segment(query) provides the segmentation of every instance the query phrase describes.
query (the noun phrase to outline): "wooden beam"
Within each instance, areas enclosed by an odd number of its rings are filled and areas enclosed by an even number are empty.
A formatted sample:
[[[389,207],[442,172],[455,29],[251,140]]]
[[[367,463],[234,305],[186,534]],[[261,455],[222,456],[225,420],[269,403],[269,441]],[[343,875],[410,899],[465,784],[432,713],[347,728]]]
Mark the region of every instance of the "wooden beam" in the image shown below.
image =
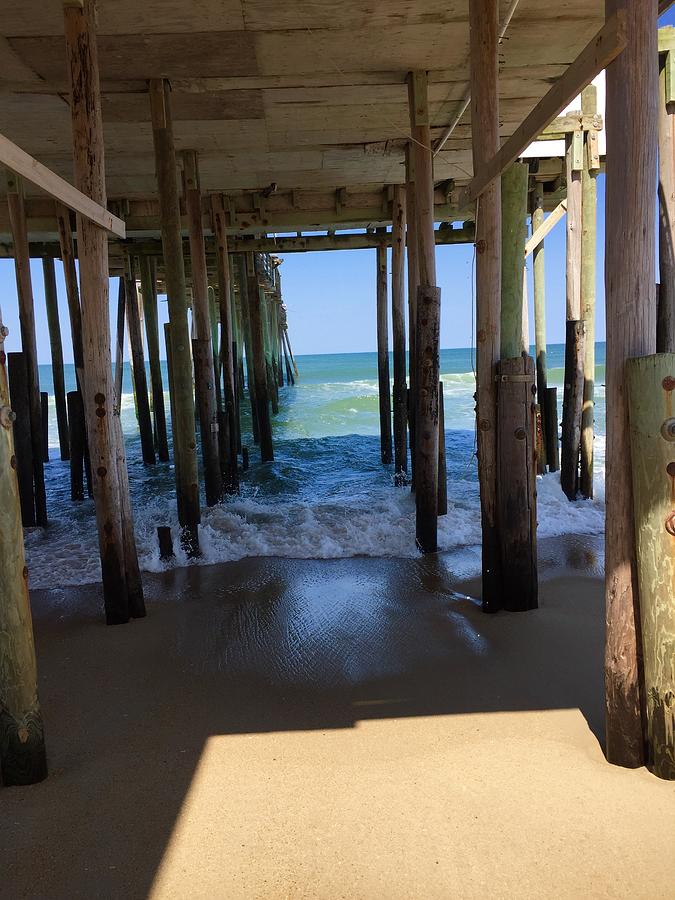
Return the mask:
[[[120,238],[126,237],[125,223],[111,213],[103,206],[95,202],[27,153],[0,133],[0,161],[18,175],[24,178],[67,207]]]
[[[626,20],[623,11],[619,10],[607,20],[604,26],[501,148],[479,168],[471,183],[459,193],[459,208],[463,207],[481,195],[487,187],[507,169],[569,103],[610,63],[619,55],[626,45]]]
[[[402,475],[407,471],[407,413],[405,306],[405,290],[404,273],[405,251],[406,209],[406,188],[402,185],[395,185],[393,193],[392,256],[392,305],[393,373],[393,420],[394,442],[395,484],[403,483]]]
[[[525,257],[527,258],[544,240],[553,229],[558,222],[565,216],[567,209],[567,200],[563,199],[558,205],[538,226],[526,243],[525,248]]]
[[[656,341],[655,236],[658,119],[657,8],[652,0],[607,0],[608,11],[620,8],[626,12],[627,49],[608,69],[606,74],[607,126],[605,291],[606,301],[606,566],[606,633],[605,656],[606,753],[610,762],[630,767],[643,765],[643,725],[641,711],[638,638],[639,595],[635,564],[635,540],[632,487],[627,467],[630,456],[630,435],[627,405],[626,362],[630,358],[654,354]]]

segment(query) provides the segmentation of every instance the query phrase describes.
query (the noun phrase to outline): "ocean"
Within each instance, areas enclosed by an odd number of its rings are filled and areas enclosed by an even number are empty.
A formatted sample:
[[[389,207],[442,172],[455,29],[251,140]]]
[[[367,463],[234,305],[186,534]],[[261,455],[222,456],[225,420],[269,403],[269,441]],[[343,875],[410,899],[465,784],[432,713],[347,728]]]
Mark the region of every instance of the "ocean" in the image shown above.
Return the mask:
[[[242,403],[242,442],[249,447],[251,466],[242,476],[240,494],[210,509],[203,507],[200,534],[202,557],[190,562],[179,546],[173,466],[167,462],[148,467],[142,463],[129,366],[125,365],[121,414],[129,469],[136,538],[141,568],[147,572],[191,564],[200,565],[255,556],[334,558],[358,556],[415,557],[414,501],[408,486],[394,487],[393,467],[380,464],[376,353],[298,355],[299,377],[294,385],[280,389],[280,411],[273,419],[275,462],[262,465],[251,435],[248,401]],[[49,433],[50,461],[45,468],[50,527],[25,530],[30,585],[37,588],[99,582],[100,573],[93,501],[71,502],[68,463],[59,460],[51,366],[40,367],[41,390],[49,392]],[[441,350],[441,370],[444,390],[449,513],[439,520],[439,549],[451,552],[460,571],[478,570],[480,558],[480,519],[475,451],[473,351],[467,348]],[[595,500],[569,503],[561,492],[558,474],[538,478],[538,533],[541,538],[563,534],[600,534],[604,528],[604,344],[598,344],[596,381]],[[564,345],[548,346],[548,384],[558,387],[559,406],[562,400]],[[176,558],[168,563],[160,560],[156,536],[157,525],[172,526]],[[66,390],[75,389],[74,368],[66,365]]]

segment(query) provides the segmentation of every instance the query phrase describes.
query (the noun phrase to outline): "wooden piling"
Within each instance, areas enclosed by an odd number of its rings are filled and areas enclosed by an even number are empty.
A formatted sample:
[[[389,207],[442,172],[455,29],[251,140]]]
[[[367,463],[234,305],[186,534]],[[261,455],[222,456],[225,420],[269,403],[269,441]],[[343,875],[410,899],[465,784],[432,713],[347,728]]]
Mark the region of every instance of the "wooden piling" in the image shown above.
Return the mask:
[[[152,408],[157,455],[161,462],[167,462],[169,457],[163,382],[161,369],[160,354],[155,261],[153,257],[140,256],[139,263],[143,308],[150,369],[152,396]]]
[[[673,50],[660,56],[659,95],[659,257],[660,287],[658,298],[656,352],[675,352],[675,107],[675,101],[667,93],[667,82],[666,73]]]
[[[11,402],[14,415],[13,426],[13,436],[22,522],[24,526],[34,526],[36,522],[35,497],[34,491],[31,430],[30,423],[30,401],[26,361],[24,352],[7,353],[7,362]]]
[[[537,559],[536,550],[536,456],[534,410],[535,365],[532,358],[523,353],[519,358],[501,360],[499,366],[499,415],[498,419],[499,471],[499,502],[501,549],[503,564],[503,608],[509,611],[524,611],[536,608],[538,604]]]
[[[416,308],[419,277],[417,262],[417,240],[415,206],[414,156],[411,142],[407,142],[405,153],[406,195],[406,251],[408,302],[408,395],[407,410],[409,426],[409,440],[411,463],[411,490],[414,491],[415,477],[414,453],[415,443],[415,388],[414,383],[415,369]]]
[[[101,562],[106,621],[110,624],[127,622],[132,615],[141,616],[145,613],[131,513],[123,442],[119,417],[114,415],[114,408],[108,303],[108,251],[107,234],[97,225],[78,214],[77,222],[79,269],[81,290],[84,301],[81,305],[83,346],[85,356],[84,403],[90,454]],[[75,187],[105,208],[106,202],[104,149],[93,0],[84,0],[80,6],[64,6],[64,28],[72,115]]]
[[[439,460],[439,374],[440,288],[428,286],[419,286],[417,299],[416,372],[417,401],[416,408],[416,468],[415,472],[416,528],[417,547],[424,553],[435,552],[437,548],[437,535]]]
[[[200,520],[199,487],[196,448],[194,400],[192,390],[192,364],[187,316],[187,304],[175,151],[171,116],[170,89],[167,79],[150,79],[149,87],[156,174],[158,187],[166,288],[169,309],[172,367],[172,431],[179,521],[182,528],[182,540],[188,552],[198,553],[198,528]]]
[[[79,389],[83,391],[84,361],[84,355],[82,335],[82,324],[78,280],[76,271],[70,212],[66,207],[61,204],[57,203],[55,208],[61,255],[64,273],[73,351],[73,360]]]
[[[158,540],[160,552],[160,559],[165,561],[174,557],[173,540],[172,542],[171,528],[167,526],[158,526],[157,529]]]
[[[201,195],[197,154],[193,151],[183,151],[183,164],[184,193],[188,224],[192,280],[192,318],[194,330],[193,353],[197,407],[199,415],[205,491],[207,506],[212,506],[221,501],[223,490],[219,449],[219,427],[215,385],[215,371],[210,321],[207,268],[202,220]]]
[[[576,499],[579,486],[579,456],[581,437],[581,414],[583,406],[584,382],[584,361],[586,334],[586,323],[582,321],[567,321],[566,329],[564,389],[561,446],[561,488],[571,502]]]
[[[545,290],[545,253],[544,240],[533,250],[533,270],[536,366],[537,378],[537,395],[540,408],[542,436],[542,455],[541,460],[542,472],[545,472],[549,461],[549,455],[553,456],[553,451],[549,454],[547,425],[546,420],[547,362]],[[544,221],[543,194],[543,185],[538,181],[534,189],[532,212],[532,231],[534,234]]]
[[[40,392],[41,421],[42,453],[42,458],[44,463],[49,463],[49,441],[48,428],[49,406],[49,396],[47,392]]]
[[[37,672],[22,525],[21,507],[16,467],[16,453],[13,438],[13,412],[11,408],[5,359],[4,342],[7,332],[0,318],[0,561],[1,585],[0,616],[0,776],[5,786],[33,784],[47,777],[47,764],[43,725],[38,697]]]
[[[480,196],[477,202],[476,241],[476,311],[477,436],[482,536],[482,603],[484,612],[495,612],[501,608],[502,585],[497,496],[497,365],[500,353],[501,253],[501,182],[496,178]],[[469,5],[472,147],[474,171],[480,171],[499,149],[498,38],[499,3],[495,0],[473,0]]]
[[[156,461],[154,447],[153,431],[148,392],[138,294],[137,290],[134,257],[130,255],[127,258],[127,270],[124,277],[126,301],[125,306],[131,352],[132,368],[143,462],[147,465],[154,465]]]
[[[30,266],[30,253],[21,179],[7,169],[7,201],[14,252],[15,271],[19,306],[19,316],[22,348],[25,355],[29,404],[36,524],[47,526],[47,509],[43,462],[40,389],[35,326],[34,306]]]
[[[634,515],[636,539],[637,572],[640,595],[640,613],[646,710],[647,766],[661,778],[675,780],[675,408],[675,352],[628,360],[626,377],[628,392]]]
[[[448,510],[447,499],[447,473],[446,458],[445,435],[445,426],[443,384],[442,380],[439,380],[438,391],[438,415],[439,419],[438,464],[438,516],[446,515]]]
[[[626,766],[640,766],[643,761],[643,731],[638,670],[639,593],[636,578],[632,486],[625,468],[630,454],[625,373],[626,359],[654,353],[656,344],[655,239],[655,186],[657,178],[658,94],[657,43],[657,4],[649,0],[607,0],[606,15],[622,11],[626,18],[626,48],[606,69],[606,126],[607,130],[605,291],[606,299],[606,504],[606,618],[605,681],[607,724],[606,750],[609,761]]]
[[[63,354],[59,315],[54,261],[53,257],[43,256],[42,261],[47,319],[50,342],[52,375],[53,381],[60,454],[60,459],[65,461],[69,459],[69,450],[68,429]]]
[[[274,459],[270,413],[270,406],[264,348],[263,319],[262,304],[254,253],[246,253],[246,282],[251,338],[252,367],[254,378],[256,419],[258,424],[261,458],[264,463]]]
[[[502,212],[502,277],[501,308],[501,357],[508,359],[519,357],[523,351],[528,352],[528,340],[524,330],[523,310],[525,301],[524,294],[524,251],[527,235],[527,203],[529,172],[527,163],[515,163],[502,175],[501,184]]]
[[[114,402],[115,408],[120,415],[121,411],[124,371],[124,341],[126,314],[126,287],[124,278],[120,276],[118,284],[118,290],[116,324],[115,358],[114,379]]]
[[[220,360],[223,383],[223,392],[226,429],[221,435],[225,452],[224,489],[229,493],[237,493],[238,487],[237,452],[238,437],[237,404],[235,385],[236,356],[234,338],[231,276],[227,243],[224,199],[222,195],[216,194],[211,197],[212,226],[215,238],[218,279],[218,297],[220,316]]]
[[[586,329],[583,366],[584,374],[583,403],[581,417],[580,464],[579,491],[582,497],[589,499],[593,497],[594,388],[595,384],[595,311],[596,285],[597,171],[594,167],[590,132],[585,132],[585,137],[582,179],[582,247],[580,284],[581,298],[581,314]],[[585,116],[597,114],[597,87],[591,85],[582,92],[582,111]]]
[[[556,472],[560,469],[559,448],[558,417],[557,392],[557,387],[547,387],[545,397],[545,413],[544,420],[546,431],[546,447],[548,466],[550,472]]]
[[[70,445],[70,466],[71,500],[76,502],[84,500],[85,435],[84,411],[81,394],[78,390],[67,393],[67,403]]]
[[[395,479],[399,478],[398,484],[405,482],[402,477],[407,470],[407,399],[406,366],[405,293],[404,273],[406,218],[406,195],[404,186],[395,185],[393,196],[392,243],[392,321],[393,343],[393,411]]]
[[[381,463],[386,464],[392,463],[392,427],[389,361],[387,284],[387,249],[384,236],[382,236],[381,242],[376,249],[376,288],[377,302],[376,306],[377,336],[379,412],[380,428],[380,447]]]

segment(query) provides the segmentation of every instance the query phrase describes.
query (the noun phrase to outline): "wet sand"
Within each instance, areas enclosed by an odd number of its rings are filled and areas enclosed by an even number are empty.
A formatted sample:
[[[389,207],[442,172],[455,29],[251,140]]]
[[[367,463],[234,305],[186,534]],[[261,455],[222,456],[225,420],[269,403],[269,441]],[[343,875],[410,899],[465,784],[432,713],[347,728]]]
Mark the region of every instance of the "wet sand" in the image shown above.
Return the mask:
[[[42,785],[0,790],[0,896],[11,898],[279,898],[592,897],[671,898],[675,879],[675,785],[607,765],[602,754],[602,585],[598,578],[598,540],[572,538],[541,543],[541,608],[533,613],[482,615],[466,558],[318,560],[257,559],[146,576],[148,618],[111,629],[101,623],[99,587],[35,592],[33,599],[41,690],[51,770]]]

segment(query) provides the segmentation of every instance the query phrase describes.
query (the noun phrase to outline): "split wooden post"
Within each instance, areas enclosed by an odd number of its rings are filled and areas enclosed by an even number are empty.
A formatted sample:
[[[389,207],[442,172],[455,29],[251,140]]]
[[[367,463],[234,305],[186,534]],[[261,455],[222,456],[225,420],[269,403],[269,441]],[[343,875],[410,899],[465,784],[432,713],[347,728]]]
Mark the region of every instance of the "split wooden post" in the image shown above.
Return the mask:
[[[595,319],[596,273],[597,207],[597,186],[596,179],[599,163],[594,161],[593,143],[597,140],[596,132],[585,132],[582,180],[582,243],[580,296],[581,302],[581,315],[585,324],[585,331],[583,404],[581,417],[580,464],[579,490],[583,498],[589,499],[593,497],[594,387],[595,383]],[[594,115],[597,111],[597,87],[591,85],[582,92],[582,115]]]
[[[217,194],[211,197],[212,228],[215,236],[216,258],[218,277],[218,298],[220,314],[220,359],[224,390],[224,402],[225,406],[221,436],[225,451],[226,470],[224,474],[224,488],[229,493],[236,493],[238,489],[237,446],[238,438],[237,401],[235,387],[235,360],[232,300],[232,287],[226,231],[225,207],[223,195]]]
[[[380,423],[380,443],[381,463],[386,464],[392,463],[392,426],[389,358],[387,284],[387,251],[386,238],[382,236],[380,245],[376,248],[376,293],[377,297],[376,306],[378,374],[379,419]]]
[[[527,236],[527,206],[529,171],[527,163],[515,163],[502,175],[501,184],[502,214],[502,275],[501,306],[501,358],[515,358],[528,351],[528,340],[524,330],[523,310],[525,301],[524,292],[524,249]]]
[[[415,446],[415,354],[417,287],[419,283],[419,277],[417,261],[417,235],[415,205],[414,155],[411,142],[407,142],[405,154],[406,178],[406,221],[407,225],[406,246],[408,301],[408,361],[409,379],[407,411],[409,422],[409,439],[411,463],[411,490],[414,491],[415,479],[415,460],[414,456]]]
[[[172,429],[178,512],[182,533],[182,541],[189,554],[199,553],[198,527],[200,520],[199,486],[196,447],[194,399],[192,389],[192,364],[187,316],[187,302],[175,149],[171,113],[170,88],[166,79],[150,79],[149,88],[157,184],[159,196],[160,216],[167,296],[169,309],[171,352],[173,371],[171,385],[173,394]]]
[[[535,385],[535,367],[532,359],[524,353],[518,358],[502,359],[499,365],[499,503],[501,547],[503,563],[503,608],[509,611],[524,611],[536,608],[538,604],[537,559],[536,550],[536,449],[533,392]]]
[[[392,226],[392,320],[393,342],[393,416],[395,479],[399,478],[396,483],[402,484],[404,474],[407,470],[407,395],[406,370],[405,290],[404,275],[406,218],[406,199],[405,186],[395,184],[393,193]]]
[[[584,373],[585,337],[581,336],[578,324],[582,318],[581,289],[583,197],[582,187],[583,155],[583,132],[577,131],[567,136],[565,158],[567,191],[566,246],[566,317],[567,321],[563,405],[563,425],[561,445],[561,484],[568,499],[575,500],[577,493],[581,439],[581,420],[583,408],[583,382],[579,393],[579,372]]]
[[[124,277],[126,302],[126,314],[131,352],[132,368],[143,461],[145,465],[154,465],[156,461],[154,446],[153,431],[148,392],[138,294],[137,290],[134,257],[129,255],[126,262],[127,269]]]
[[[545,287],[545,250],[544,241],[541,241],[533,251],[533,269],[536,371],[537,396],[540,408],[543,458],[541,462],[545,473],[552,451],[549,453],[546,414],[547,362]],[[544,222],[543,193],[543,185],[537,181],[534,192],[532,210],[532,229],[533,235]]]
[[[155,262],[154,258],[147,256],[140,256],[139,262],[143,308],[149,360],[152,392],[152,408],[157,454],[160,461],[167,463],[169,456],[163,384],[160,357],[158,314]]]
[[[106,231],[79,214],[77,220],[79,269],[81,290],[84,301],[81,305],[83,345],[85,352],[84,403],[87,426],[100,552],[106,620],[110,624],[127,622],[131,618],[145,615],[142,587],[134,538],[123,442],[120,421],[114,410],[108,303],[108,247]],[[64,6],[65,37],[71,97],[75,183],[80,192],[106,207],[104,151],[93,0],[84,0],[81,6]]]
[[[4,340],[8,333],[0,318],[0,571],[3,575],[0,579],[0,772],[5,786],[33,784],[47,777],[47,766],[44,734],[37,687],[37,671],[29,595],[13,435],[13,414],[10,404],[4,347]]]
[[[657,4],[650,0],[606,0],[606,14],[621,10],[625,14],[627,46],[606,71],[607,121],[605,296],[606,300],[606,511],[606,611],[605,696],[607,719],[606,753],[610,762],[632,767],[643,763],[643,726],[641,714],[636,616],[640,604],[636,576],[632,486],[625,470],[630,451],[625,372],[626,359],[653,354],[656,346],[655,235],[655,186],[657,175],[658,98],[657,39]]]
[[[669,51],[660,57],[659,96],[659,258],[660,286],[658,298],[657,331],[656,343],[658,352],[675,352],[675,97],[670,97],[667,89],[670,81],[666,74],[675,59],[672,55],[674,51]]]
[[[640,611],[646,712],[647,764],[660,778],[675,780],[675,405],[675,352],[629,360],[627,364],[627,382],[630,425],[631,457],[638,583],[640,594]]]
[[[498,464],[497,453],[497,364],[500,356],[501,252],[501,179],[493,179],[477,200],[476,247],[476,311],[477,439],[482,531],[482,603],[484,612],[497,612],[502,604],[501,557],[499,531],[497,493]],[[479,172],[499,150],[498,40],[499,0],[473,0],[469,3],[472,145],[474,171]]]
[[[42,260],[47,318],[50,342],[52,374],[53,381],[59,443],[61,460],[69,460],[69,441],[63,357],[54,261],[53,257],[44,256]]]
[[[424,552],[435,552],[437,547],[438,487],[438,390],[440,366],[440,314],[441,292],[436,287],[433,166],[426,72],[415,71],[408,74],[410,119],[414,165],[415,191],[414,213],[417,242],[417,269],[419,284],[417,295],[415,354],[415,385],[414,389],[416,532],[418,546]]]
[[[562,426],[561,487],[564,493],[571,502],[576,499],[579,486],[579,450],[581,439],[581,429],[584,389],[584,368],[586,333],[586,321],[568,320],[566,324],[565,363],[565,375]]]
[[[256,419],[258,424],[261,456],[263,462],[273,461],[274,457],[270,413],[270,405],[264,348],[263,319],[262,305],[254,252],[246,253],[246,281],[251,338],[252,369],[254,378]]]
[[[194,330],[193,347],[196,398],[200,424],[206,504],[211,507],[221,500],[223,490],[219,451],[219,428],[215,384],[215,372],[209,310],[208,279],[202,219],[202,207],[197,154],[193,151],[183,151],[184,196],[188,222],[192,279],[192,318]]]
[[[13,242],[16,279],[19,304],[19,316],[22,348],[25,355],[30,411],[30,426],[36,518],[36,524],[43,526],[47,526],[47,511],[42,448],[41,406],[35,325],[34,304],[30,268],[30,254],[21,180],[7,170],[8,190],[7,194],[8,208]]]

